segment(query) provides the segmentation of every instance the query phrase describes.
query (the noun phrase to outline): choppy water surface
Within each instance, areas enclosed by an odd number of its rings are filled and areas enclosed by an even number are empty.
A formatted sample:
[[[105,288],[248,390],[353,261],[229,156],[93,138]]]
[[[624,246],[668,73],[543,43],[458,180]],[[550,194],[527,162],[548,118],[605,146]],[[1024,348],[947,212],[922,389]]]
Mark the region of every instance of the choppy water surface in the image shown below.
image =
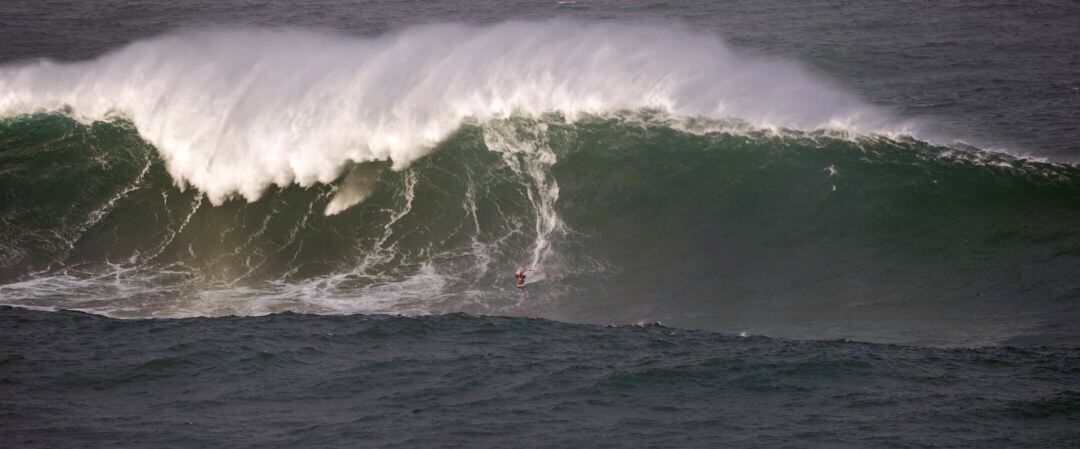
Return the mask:
[[[1077,352],[1044,348],[933,349],[836,341],[803,341],[711,334],[654,326],[600,327],[527,319],[449,315],[424,317],[275,315],[270,317],[122,321],[73,313],[49,313],[11,309],[0,310],[6,353],[0,361],[6,398],[2,406],[6,439],[20,447],[95,446],[126,447],[271,447],[286,446],[331,447],[505,447],[509,446],[648,447],[1068,447],[1076,442],[1079,411]]]

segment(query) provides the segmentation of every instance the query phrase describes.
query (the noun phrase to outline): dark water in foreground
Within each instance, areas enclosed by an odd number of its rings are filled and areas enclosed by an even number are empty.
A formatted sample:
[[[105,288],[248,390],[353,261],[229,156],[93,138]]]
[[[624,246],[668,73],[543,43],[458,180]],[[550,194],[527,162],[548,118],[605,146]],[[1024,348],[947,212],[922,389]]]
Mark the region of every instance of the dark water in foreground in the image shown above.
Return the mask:
[[[9,447],[675,447],[972,447],[1074,447],[1080,439],[1080,353],[1074,349],[1034,348],[935,349],[835,341],[799,341],[686,331],[659,326],[599,327],[520,318],[477,317],[459,314],[418,317],[274,315],[270,316],[126,321],[72,312],[41,312],[3,307],[0,312],[0,431]]]

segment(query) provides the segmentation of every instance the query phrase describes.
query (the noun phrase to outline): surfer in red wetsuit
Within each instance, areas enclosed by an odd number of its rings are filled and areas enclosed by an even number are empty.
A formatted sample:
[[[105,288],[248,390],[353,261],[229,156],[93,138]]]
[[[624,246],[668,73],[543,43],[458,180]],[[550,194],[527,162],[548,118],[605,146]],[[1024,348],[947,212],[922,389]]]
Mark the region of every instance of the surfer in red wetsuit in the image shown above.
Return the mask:
[[[521,287],[525,285],[526,279],[526,272],[535,271],[527,268],[526,265],[522,265],[518,271],[515,275],[517,282],[517,286]]]

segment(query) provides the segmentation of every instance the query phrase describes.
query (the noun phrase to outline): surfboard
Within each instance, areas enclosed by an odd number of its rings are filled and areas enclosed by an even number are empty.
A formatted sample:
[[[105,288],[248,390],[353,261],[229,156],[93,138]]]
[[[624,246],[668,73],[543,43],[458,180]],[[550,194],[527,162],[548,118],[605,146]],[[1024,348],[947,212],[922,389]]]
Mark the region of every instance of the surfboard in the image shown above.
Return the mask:
[[[537,272],[533,271],[527,271],[525,274],[525,284],[514,284],[519,288],[524,288],[527,286],[537,282],[542,279],[536,279]]]
[[[541,282],[540,280],[532,281],[527,280],[525,284],[520,285],[516,285],[516,287],[523,289],[528,286],[534,285],[535,284]]]

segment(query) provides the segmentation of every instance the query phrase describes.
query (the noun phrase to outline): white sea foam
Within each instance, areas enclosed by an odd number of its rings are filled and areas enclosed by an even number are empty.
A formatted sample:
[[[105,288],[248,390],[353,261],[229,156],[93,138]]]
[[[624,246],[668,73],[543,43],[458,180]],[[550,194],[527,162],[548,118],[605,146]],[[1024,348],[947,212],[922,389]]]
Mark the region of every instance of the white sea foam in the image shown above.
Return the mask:
[[[235,194],[254,201],[269,184],[305,186],[335,180],[350,161],[390,160],[399,169],[420,158],[468,118],[479,120],[560,111],[569,119],[619,110],[655,109],[675,116],[741,119],[758,128],[843,129],[860,133],[905,133],[911,131],[885,113],[812,76],[792,62],[756,57],[733,51],[718,37],[665,27],[588,23],[559,20],[531,23],[511,22],[489,26],[437,25],[411,28],[374,38],[362,38],[291,29],[244,29],[187,31],[137,42],[94,60],[67,64],[45,60],[0,68],[0,114],[9,115],[68,108],[77,119],[91,121],[118,115],[131,119],[141,135],[158,148],[177,184],[197,186],[216,205]],[[351,197],[334,202],[331,214],[360,200]]]

